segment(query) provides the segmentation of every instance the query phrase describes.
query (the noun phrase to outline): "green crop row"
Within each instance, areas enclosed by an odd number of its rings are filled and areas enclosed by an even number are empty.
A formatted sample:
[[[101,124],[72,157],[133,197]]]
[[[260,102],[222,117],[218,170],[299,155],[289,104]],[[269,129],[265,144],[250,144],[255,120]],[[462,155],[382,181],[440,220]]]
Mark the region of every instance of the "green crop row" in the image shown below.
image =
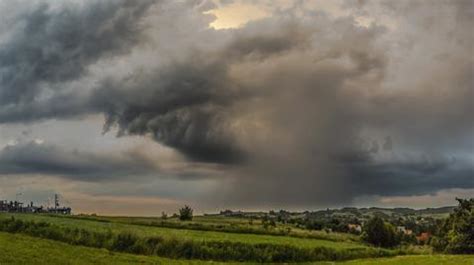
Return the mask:
[[[345,260],[358,258],[392,256],[398,253],[390,250],[370,248],[361,248],[339,249],[325,247],[307,248],[300,248],[290,245],[262,243],[258,244],[248,244],[240,242],[222,241],[197,241],[175,238],[170,238],[158,236],[141,236],[128,232],[115,233],[111,231],[92,231],[82,228],[72,228],[60,226],[45,222],[25,221],[13,218],[0,219],[0,231],[15,233],[20,233],[36,237],[55,240],[71,244],[99,248],[103,248],[113,251],[145,255],[154,255],[176,259],[193,259],[227,261],[281,262],[300,262],[330,260]]]

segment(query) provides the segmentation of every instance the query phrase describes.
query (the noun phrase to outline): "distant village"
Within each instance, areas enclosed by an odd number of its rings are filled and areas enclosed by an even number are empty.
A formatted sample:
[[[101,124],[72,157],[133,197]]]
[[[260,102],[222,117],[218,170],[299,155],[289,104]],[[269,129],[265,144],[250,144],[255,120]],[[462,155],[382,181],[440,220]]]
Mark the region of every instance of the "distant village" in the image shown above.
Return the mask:
[[[60,204],[59,195],[55,193],[54,198],[54,207],[47,207],[40,205],[36,205],[32,202],[26,204],[17,200],[12,201],[4,200],[0,200],[0,212],[19,213],[46,213],[53,214],[70,215],[73,210],[69,207],[61,206]]]
[[[399,235],[403,235],[406,239],[419,244],[426,244],[432,235],[436,230],[441,218],[445,217],[453,211],[454,207],[429,208],[417,210],[406,208],[392,208],[394,209],[370,207],[372,208],[359,208],[347,207],[340,209],[329,209],[316,211],[290,212],[285,210],[264,212],[251,212],[224,210],[217,214],[207,214],[238,218],[259,219],[266,221],[270,225],[278,222],[292,224],[298,227],[313,230],[323,230],[329,232],[341,232],[357,234],[361,234],[365,223],[374,216],[380,217],[392,224]]]

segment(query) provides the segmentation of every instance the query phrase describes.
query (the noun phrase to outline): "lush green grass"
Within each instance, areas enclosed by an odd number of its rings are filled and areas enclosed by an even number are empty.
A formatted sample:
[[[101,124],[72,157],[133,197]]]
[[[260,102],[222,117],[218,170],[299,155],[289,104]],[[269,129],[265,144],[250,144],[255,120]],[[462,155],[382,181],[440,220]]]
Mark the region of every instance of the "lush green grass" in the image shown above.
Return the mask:
[[[0,264],[5,265],[18,265],[35,264],[39,265],[62,264],[80,265],[84,264],[116,264],[120,265],[131,264],[142,264],[146,265],[157,264],[168,264],[172,265],[185,264],[232,264],[230,263],[225,263],[202,261],[178,260],[174,260],[156,257],[134,255],[111,252],[103,249],[99,249],[77,246],[73,246],[56,241],[34,238],[22,235],[5,233],[0,232]],[[456,256],[452,255],[421,255],[419,256],[403,256],[391,258],[369,259],[355,260],[336,264],[353,265],[374,265],[378,264],[385,265],[429,265],[433,264],[450,265],[472,265],[474,261],[474,257],[463,255]],[[335,264],[331,262],[321,262],[317,263],[310,263],[313,265],[324,265]],[[231,263],[234,264],[245,264],[243,263]]]
[[[391,258],[364,259],[360,260],[354,260],[342,263],[346,265],[410,265],[474,265],[474,256],[464,255],[420,255],[418,256],[399,256]]]
[[[14,214],[15,218],[22,220],[37,221],[43,221],[65,227],[81,228],[100,232],[104,231],[121,232],[132,232],[139,236],[159,236],[167,238],[177,238],[182,240],[205,241],[223,241],[236,242],[248,244],[272,244],[289,245],[301,248],[307,248],[324,247],[338,249],[353,249],[368,248],[367,246],[356,242],[338,242],[306,238],[299,238],[284,236],[230,233],[210,231],[204,231],[181,229],[136,225],[113,222],[98,222],[93,220],[59,217],[55,217],[43,215]],[[13,214],[0,214],[0,218],[9,218]]]
[[[88,247],[103,248],[113,251],[152,256],[156,255],[176,259],[192,259],[230,261],[279,262],[294,262],[336,260],[347,260],[361,258],[394,256],[403,252],[395,250],[378,249],[365,246],[343,247],[348,243],[328,241],[310,239],[298,239],[304,241],[314,241],[320,243],[311,247],[281,242],[277,243],[259,240],[260,242],[250,241],[243,236],[260,237],[271,237],[280,239],[286,237],[264,235],[228,233],[165,228],[168,233],[155,234],[148,231],[142,231],[138,233],[137,229],[157,229],[156,227],[131,225],[61,217],[57,216],[18,214],[11,215],[3,214],[0,218],[0,231],[23,234],[45,239],[50,239],[73,245],[79,245]],[[195,237],[187,237],[182,232],[211,234],[234,235],[234,240],[228,240],[222,237],[217,237],[213,240]],[[181,232],[182,236],[169,235],[171,230]],[[120,229],[111,225],[130,226],[126,229]],[[287,237],[286,239],[291,241],[298,240],[297,238]],[[247,240],[235,241],[239,236]],[[327,245],[336,245],[332,247]]]
[[[358,236],[346,233],[340,233],[334,232],[328,233],[324,231],[311,231],[299,228],[294,225],[278,223],[276,228],[270,227],[267,229],[264,228],[261,220],[252,220],[244,218],[240,218],[219,216],[195,216],[192,221],[183,222],[176,218],[169,218],[165,219],[154,217],[145,217],[105,216],[94,216],[83,215],[79,216],[72,216],[69,218],[76,218],[103,221],[106,222],[118,222],[120,223],[163,227],[207,231],[214,231],[238,233],[255,234],[281,235],[293,237],[319,239],[341,242],[356,242],[361,240]]]
[[[124,264],[168,264],[172,265],[183,264],[224,264],[215,262],[180,260],[174,260],[156,257],[135,255],[111,252],[107,250],[77,246],[73,246],[63,243],[55,241],[35,238],[17,234],[12,234],[0,232],[0,265],[27,265],[31,264],[42,265],[61,264],[82,265],[91,264],[106,265],[113,264],[117,265]]]
[[[242,219],[231,218],[227,219],[211,217],[198,217],[192,222],[181,222],[174,220],[166,220],[178,224],[179,228],[161,227],[152,224],[159,219],[143,217],[134,218],[128,217],[78,217],[24,214],[16,214],[0,213],[0,220],[10,220],[12,216],[17,220],[36,223],[41,222],[53,225],[51,229],[67,235],[71,232],[80,232],[70,236],[51,236],[43,231],[39,234],[28,228],[16,230],[19,232],[44,239],[50,238],[75,245],[95,247],[105,247],[109,250],[174,258],[194,258],[206,260],[264,261],[285,261],[336,260],[344,260],[368,257],[377,257],[411,253],[422,254],[429,254],[431,249],[414,249],[392,250],[376,249],[353,240],[343,241],[330,241],[311,238],[258,234],[186,229],[186,224],[239,225],[255,225],[242,222]],[[138,241],[130,244],[131,248],[121,249],[116,248],[109,240],[116,240],[116,236],[108,237],[104,240],[105,245],[93,243],[96,236],[101,237],[113,234],[117,235],[122,234],[136,236]],[[414,257],[410,256],[406,259],[401,259],[402,264],[429,259],[433,262],[444,261],[443,256],[424,255]],[[363,264],[379,264],[376,262],[398,262],[399,258],[383,260],[357,260]],[[146,243],[148,239],[155,237],[161,247],[161,251],[155,250],[155,243]],[[103,257],[112,253],[104,249],[99,253],[91,254],[91,259],[95,256]],[[446,256],[445,260],[458,259],[462,256]],[[260,260],[262,251],[266,253],[267,258]],[[136,250],[136,246],[142,246],[145,250]],[[88,233],[87,237],[82,238],[82,232]],[[81,229],[86,231],[71,231],[71,229]],[[229,251],[233,251],[234,256],[229,256]],[[139,258],[147,259],[143,256],[135,256]],[[44,229],[40,225],[38,229]]]

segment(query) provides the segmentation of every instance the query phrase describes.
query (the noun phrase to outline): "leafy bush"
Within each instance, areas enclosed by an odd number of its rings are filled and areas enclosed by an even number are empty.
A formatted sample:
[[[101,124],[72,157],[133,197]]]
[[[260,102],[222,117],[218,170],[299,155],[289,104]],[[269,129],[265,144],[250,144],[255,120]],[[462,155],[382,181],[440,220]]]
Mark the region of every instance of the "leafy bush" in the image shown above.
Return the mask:
[[[187,205],[179,210],[179,219],[182,221],[191,221],[193,217],[193,209],[191,208]]]

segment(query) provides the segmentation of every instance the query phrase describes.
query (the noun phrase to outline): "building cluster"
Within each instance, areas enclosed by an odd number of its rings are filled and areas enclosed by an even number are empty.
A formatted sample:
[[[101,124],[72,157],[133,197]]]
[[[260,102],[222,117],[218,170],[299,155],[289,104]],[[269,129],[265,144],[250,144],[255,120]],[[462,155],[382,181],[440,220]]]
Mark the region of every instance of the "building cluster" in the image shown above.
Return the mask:
[[[362,233],[362,226],[359,224],[348,224],[348,230],[351,232],[359,234]]]
[[[23,202],[15,201],[0,200],[0,212],[21,213],[44,213],[59,214],[70,215],[72,210],[70,207],[60,206],[59,200],[59,196],[56,194],[54,198],[55,202],[54,203],[54,207],[35,206],[33,202],[31,202],[28,204],[24,204]]]
[[[410,229],[408,229],[404,226],[397,226],[397,230],[398,232],[409,236],[413,234],[413,231]]]

